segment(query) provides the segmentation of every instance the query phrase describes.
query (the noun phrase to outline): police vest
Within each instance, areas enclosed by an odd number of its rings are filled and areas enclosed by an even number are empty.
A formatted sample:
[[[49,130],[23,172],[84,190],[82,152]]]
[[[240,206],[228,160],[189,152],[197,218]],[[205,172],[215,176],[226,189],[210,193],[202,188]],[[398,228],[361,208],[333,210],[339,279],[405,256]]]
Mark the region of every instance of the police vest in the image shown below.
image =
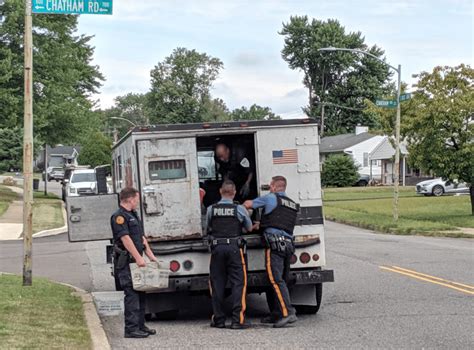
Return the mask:
[[[277,229],[282,230],[292,235],[295,227],[298,210],[298,204],[289,198],[281,195],[275,194],[277,201],[277,205],[275,209],[268,214],[263,214],[260,227],[265,228],[273,228]]]
[[[216,204],[211,207],[211,217],[209,227],[211,235],[216,238],[228,238],[239,237],[242,233],[242,225],[238,218],[238,212],[237,205],[233,204]]]

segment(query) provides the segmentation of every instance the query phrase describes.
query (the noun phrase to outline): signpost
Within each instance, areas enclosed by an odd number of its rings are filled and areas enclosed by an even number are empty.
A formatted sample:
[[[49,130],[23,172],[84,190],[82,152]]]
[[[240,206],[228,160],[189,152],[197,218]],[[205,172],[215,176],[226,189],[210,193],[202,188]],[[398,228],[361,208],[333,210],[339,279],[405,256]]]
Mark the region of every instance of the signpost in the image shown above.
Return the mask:
[[[376,105],[380,107],[395,108],[397,107],[397,101],[395,100],[376,100]]]
[[[33,13],[58,14],[95,14],[112,15],[112,0],[32,0],[32,7]]]
[[[32,28],[32,13],[55,14],[95,14],[112,15],[112,4],[113,0],[24,0],[25,6],[24,65],[24,123],[23,156],[24,190],[23,199],[23,246],[24,250],[23,255],[23,286],[32,286],[32,234],[33,218],[32,214],[33,194],[33,86],[33,51]],[[4,4],[4,0],[0,0],[0,4]],[[45,175],[47,177],[46,168]]]

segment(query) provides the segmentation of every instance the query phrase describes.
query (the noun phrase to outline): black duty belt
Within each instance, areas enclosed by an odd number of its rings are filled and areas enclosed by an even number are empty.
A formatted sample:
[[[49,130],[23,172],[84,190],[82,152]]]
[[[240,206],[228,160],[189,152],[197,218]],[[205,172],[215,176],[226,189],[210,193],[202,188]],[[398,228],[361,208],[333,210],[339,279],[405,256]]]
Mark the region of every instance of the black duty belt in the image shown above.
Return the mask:
[[[241,238],[215,238],[210,241],[213,246],[221,244],[231,244],[236,243],[234,244],[239,244],[243,241],[242,240]]]

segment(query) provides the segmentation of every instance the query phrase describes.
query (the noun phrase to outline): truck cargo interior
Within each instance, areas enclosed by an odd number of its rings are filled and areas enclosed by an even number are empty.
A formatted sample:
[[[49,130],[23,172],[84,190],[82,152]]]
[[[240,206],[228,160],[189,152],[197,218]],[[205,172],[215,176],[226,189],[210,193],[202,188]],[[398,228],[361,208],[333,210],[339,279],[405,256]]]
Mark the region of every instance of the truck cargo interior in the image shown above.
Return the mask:
[[[254,175],[250,185],[250,198],[254,197],[258,194],[257,187],[256,174],[255,135],[251,134],[225,135],[216,135],[205,137],[197,137],[198,168],[200,187],[205,190],[205,195],[203,199],[203,203],[206,208],[220,200],[220,196],[219,189],[223,180],[221,176],[218,172],[218,166],[215,160],[215,148],[217,144],[222,143],[226,144],[230,149],[231,153],[239,152],[247,157]]]

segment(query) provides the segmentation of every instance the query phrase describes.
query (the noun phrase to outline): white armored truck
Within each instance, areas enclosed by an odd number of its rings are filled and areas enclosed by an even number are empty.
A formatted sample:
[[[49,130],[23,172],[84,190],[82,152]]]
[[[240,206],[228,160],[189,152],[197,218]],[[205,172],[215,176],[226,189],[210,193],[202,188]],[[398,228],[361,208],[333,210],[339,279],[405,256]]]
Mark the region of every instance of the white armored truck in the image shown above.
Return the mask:
[[[296,251],[292,258],[289,282],[292,302],[300,313],[316,313],[320,307],[322,295],[322,283],[334,281],[333,271],[322,269],[326,263],[324,225],[320,179],[318,126],[313,119],[262,121],[163,125],[136,127],[123,137],[113,148],[112,167],[114,194],[100,194],[93,196],[67,198],[69,241],[111,240],[112,236],[110,225],[110,216],[118,207],[118,193],[128,185],[138,188],[141,197],[139,211],[147,238],[153,251],[170,269],[169,288],[158,293],[147,294],[147,313],[175,313],[190,300],[190,296],[209,293],[208,286],[210,253],[208,249],[204,224],[206,208],[219,200],[219,188],[222,182],[214,156],[215,145],[221,141],[233,148],[244,150],[254,174],[251,191],[257,195],[268,194],[271,178],[276,175],[283,175],[288,179],[287,195],[299,204],[297,223],[294,231]],[[248,264],[248,293],[262,293],[270,286],[265,271],[264,248],[260,232],[246,233]]]

